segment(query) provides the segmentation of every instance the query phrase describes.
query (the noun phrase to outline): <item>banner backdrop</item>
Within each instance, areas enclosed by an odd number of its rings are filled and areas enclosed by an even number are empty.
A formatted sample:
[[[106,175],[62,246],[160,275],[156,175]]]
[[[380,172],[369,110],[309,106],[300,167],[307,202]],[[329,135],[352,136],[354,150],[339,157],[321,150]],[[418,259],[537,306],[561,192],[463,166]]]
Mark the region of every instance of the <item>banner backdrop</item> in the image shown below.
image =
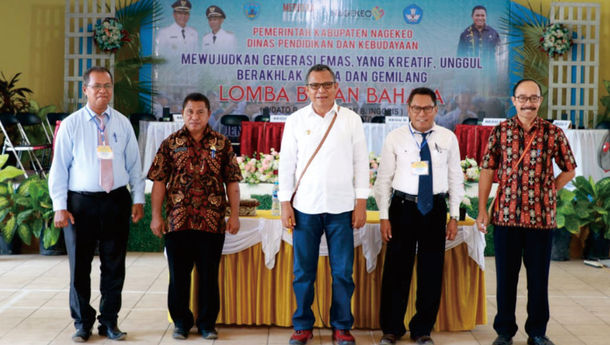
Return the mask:
[[[499,29],[500,18],[507,15],[508,1],[476,1],[468,0],[407,2],[403,1],[328,0],[312,1],[210,1],[162,0],[164,15],[154,29],[154,52],[167,60],[155,69],[153,80],[161,92],[154,100],[156,114],[181,112],[183,98],[191,91],[202,92],[210,98],[213,115],[211,123],[214,127],[223,114],[246,114],[252,118],[268,107],[270,114],[289,114],[308,103],[304,85],[307,69],[315,64],[328,64],[334,71],[339,85],[338,102],[362,115],[365,121],[380,115],[406,115],[406,104],[409,93],[415,87],[426,86],[436,90],[440,103],[437,121],[450,127],[467,117],[503,117],[508,106],[508,52],[505,45],[506,39]],[[186,15],[173,11],[172,5],[190,8],[190,14]],[[478,4],[486,7],[473,10]]]

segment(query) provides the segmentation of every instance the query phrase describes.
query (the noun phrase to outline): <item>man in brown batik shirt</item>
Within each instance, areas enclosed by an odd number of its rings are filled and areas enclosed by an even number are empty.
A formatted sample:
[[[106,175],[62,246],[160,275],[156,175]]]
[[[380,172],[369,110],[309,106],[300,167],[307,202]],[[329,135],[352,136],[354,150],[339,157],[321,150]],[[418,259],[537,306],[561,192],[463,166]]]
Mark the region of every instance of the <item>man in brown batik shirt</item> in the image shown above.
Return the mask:
[[[243,178],[229,139],[208,127],[210,112],[208,99],[200,93],[191,93],[183,101],[183,115],[185,126],[171,135],[162,142],[147,176],[154,182],[151,196],[152,206],[151,231],[160,238],[165,234],[165,245],[170,275],[168,298],[168,307],[175,326],[173,337],[177,339],[186,339],[194,322],[204,339],[217,339],[215,324],[219,311],[218,270],[226,231],[234,235],[239,229],[239,181]],[[191,272],[195,263],[198,271],[198,316],[195,323],[189,305]],[[225,223],[226,196],[230,201],[231,215]],[[162,218],[162,206],[165,199],[167,223]]]

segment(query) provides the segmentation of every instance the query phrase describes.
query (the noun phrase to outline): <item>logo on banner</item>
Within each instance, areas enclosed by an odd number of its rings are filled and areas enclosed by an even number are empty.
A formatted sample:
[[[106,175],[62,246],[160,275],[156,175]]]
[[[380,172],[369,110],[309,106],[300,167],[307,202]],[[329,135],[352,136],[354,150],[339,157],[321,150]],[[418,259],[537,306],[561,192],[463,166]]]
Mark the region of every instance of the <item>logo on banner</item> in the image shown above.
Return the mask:
[[[258,16],[260,9],[260,4],[253,2],[244,5],[244,12],[247,18],[252,20],[256,18]]]
[[[384,10],[378,6],[377,6],[372,9],[372,15],[374,20],[378,20],[382,18],[384,15]]]
[[[423,16],[423,11],[420,7],[415,4],[412,4],[408,6],[403,10],[403,17],[407,24],[419,24]]]

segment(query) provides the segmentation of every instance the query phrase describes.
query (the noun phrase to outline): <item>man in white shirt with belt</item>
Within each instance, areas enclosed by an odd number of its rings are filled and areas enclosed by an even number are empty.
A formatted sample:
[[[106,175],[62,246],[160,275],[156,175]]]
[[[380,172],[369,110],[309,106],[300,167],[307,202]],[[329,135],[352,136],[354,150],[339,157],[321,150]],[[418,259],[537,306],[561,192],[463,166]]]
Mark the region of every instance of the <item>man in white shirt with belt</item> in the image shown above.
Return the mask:
[[[389,133],[383,147],[380,165],[374,189],[375,196],[380,212],[380,227],[383,239],[387,244],[381,291],[380,322],[383,334],[380,344],[393,344],[406,333],[404,320],[415,257],[417,252],[417,282],[416,313],[409,323],[410,336],[417,344],[424,345],[434,344],[430,336],[439,309],[445,250],[445,239],[452,240],[456,237],[459,205],[464,195],[463,174],[460,165],[460,155],[458,141],[454,133],[435,124],[434,120],[437,113],[436,96],[433,90],[426,88],[415,88],[408,99],[409,124]],[[449,198],[449,210],[451,218],[447,224],[447,204],[445,199],[448,192]]]
[[[314,65],[308,72],[306,78],[307,95],[312,103],[290,115],[285,124],[281,146],[281,156],[279,170],[279,198],[282,209],[282,226],[293,230],[294,266],[294,276],[293,286],[298,306],[293,316],[293,324],[295,331],[290,340],[290,344],[301,345],[313,337],[312,331],[315,320],[312,307],[321,235],[325,233],[329,251],[329,258],[332,274],[332,303],[330,313],[330,323],[333,329],[333,340],[340,345],[356,344],[350,332],[354,319],[350,309],[354,286],[352,277],[354,252],[353,243],[353,229],[364,226],[366,219],[366,201],[369,191],[369,175],[367,147],[361,117],[348,108],[338,106],[334,100],[339,87],[331,69],[325,65]],[[330,126],[328,135],[304,174],[303,171]],[[290,201],[297,183],[302,175],[292,206]]]

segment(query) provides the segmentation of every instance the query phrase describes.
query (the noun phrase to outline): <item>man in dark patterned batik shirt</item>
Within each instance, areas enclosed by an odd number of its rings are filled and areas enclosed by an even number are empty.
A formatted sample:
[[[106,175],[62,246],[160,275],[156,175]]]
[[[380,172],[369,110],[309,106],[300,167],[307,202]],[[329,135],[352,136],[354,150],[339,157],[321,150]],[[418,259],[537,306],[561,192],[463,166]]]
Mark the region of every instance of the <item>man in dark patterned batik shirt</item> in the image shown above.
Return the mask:
[[[189,306],[191,272],[195,263],[198,271],[198,316],[195,324],[204,339],[217,339],[215,324],[219,311],[218,270],[226,231],[234,235],[239,229],[239,182],[242,178],[230,141],[223,135],[210,129],[208,123],[210,112],[208,99],[200,93],[191,93],[184,99],[183,108],[184,127],[172,134],[162,142],[147,176],[153,181],[151,231],[160,238],[165,234],[165,245],[170,275],[168,298],[168,307],[175,326],[173,337],[177,339],[186,339],[194,321]],[[226,200],[227,194],[231,210],[230,218],[225,223]],[[162,206],[165,198],[167,223],[162,218]]]
[[[512,101],[517,111],[517,116],[503,122],[494,128],[490,136],[488,146],[481,165],[482,169],[479,182],[479,214],[476,225],[484,233],[489,220],[494,226],[494,238],[497,284],[497,313],[493,324],[498,336],[492,345],[510,345],[518,329],[515,316],[517,285],[522,259],[527,271],[528,302],[527,307],[528,316],[525,326],[529,345],[553,345],[546,335],[546,329],[549,318],[548,285],[552,232],[556,227],[556,191],[564,187],[574,176],[576,164],[568,142],[562,130],[536,115],[542,100],[540,86],[533,80],[523,79],[514,86]],[[499,178],[498,192],[493,203],[492,214],[488,215],[487,202],[496,169]],[[552,160],[556,162],[562,172],[554,176]]]

